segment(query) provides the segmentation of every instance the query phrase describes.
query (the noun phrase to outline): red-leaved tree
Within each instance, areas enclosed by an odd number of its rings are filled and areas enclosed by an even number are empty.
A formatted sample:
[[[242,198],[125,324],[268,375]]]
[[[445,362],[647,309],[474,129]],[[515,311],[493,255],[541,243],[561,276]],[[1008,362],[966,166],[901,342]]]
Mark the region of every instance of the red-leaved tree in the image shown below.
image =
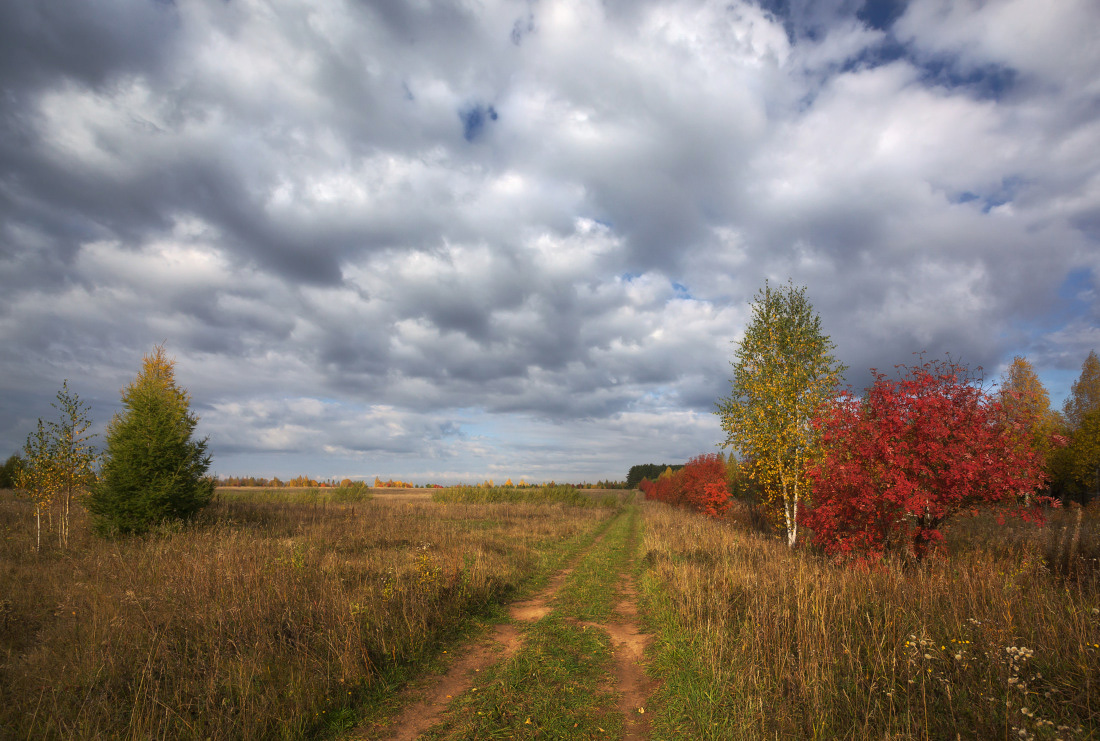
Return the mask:
[[[966,368],[948,360],[926,362],[913,366],[898,366],[902,376],[895,380],[873,371],[875,382],[862,400],[847,392],[814,422],[822,434],[823,453],[807,470],[813,492],[813,507],[802,520],[813,532],[813,540],[831,554],[876,559],[888,551],[905,551],[921,559],[942,536],[939,527],[951,515],[988,504],[1018,504],[1021,498],[1036,491],[1046,481],[1040,457],[1033,449],[1015,444],[1015,436],[1007,433],[998,403],[971,378]]]

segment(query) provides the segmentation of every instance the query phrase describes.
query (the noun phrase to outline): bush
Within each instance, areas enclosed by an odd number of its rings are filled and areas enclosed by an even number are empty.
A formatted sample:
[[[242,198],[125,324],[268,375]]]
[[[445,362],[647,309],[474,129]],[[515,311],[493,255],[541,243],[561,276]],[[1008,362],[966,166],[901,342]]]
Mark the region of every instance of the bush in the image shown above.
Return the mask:
[[[371,489],[365,482],[361,481],[352,482],[347,480],[347,483],[342,483],[332,491],[332,501],[339,503],[355,503],[370,500],[373,496]]]
[[[727,478],[730,469],[722,455],[715,453],[696,456],[674,471],[667,469],[654,481],[646,479],[640,482],[640,487],[647,499],[654,499],[676,506],[693,509],[715,518],[720,518],[726,513],[730,505],[731,491]]]
[[[18,474],[24,467],[24,460],[17,454],[12,454],[0,468],[0,489],[13,489],[16,485],[16,478]]]

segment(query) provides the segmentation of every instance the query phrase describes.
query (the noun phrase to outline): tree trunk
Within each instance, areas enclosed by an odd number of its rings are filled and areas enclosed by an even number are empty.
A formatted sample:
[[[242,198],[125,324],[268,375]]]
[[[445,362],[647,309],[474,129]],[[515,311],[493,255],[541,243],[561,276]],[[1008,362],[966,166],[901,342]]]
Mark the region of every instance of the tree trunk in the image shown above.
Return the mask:
[[[784,508],[788,545],[789,548],[793,549],[797,541],[797,530],[798,526],[797,519],[799,504],[799,497],[796,486],[793,495],[791,494],[785,479],[781,481],[783,493]]]
[[[799,532],[800,495],[797,487],[795,491],[792,519],[793,525],[794,527],[793,536],[790,543],[790,547],[793,548],[797,545],[797,541]]]
[[[62,549],[67,549],[69,530],[70,491],[65,491],[59,525],[59,542]]]

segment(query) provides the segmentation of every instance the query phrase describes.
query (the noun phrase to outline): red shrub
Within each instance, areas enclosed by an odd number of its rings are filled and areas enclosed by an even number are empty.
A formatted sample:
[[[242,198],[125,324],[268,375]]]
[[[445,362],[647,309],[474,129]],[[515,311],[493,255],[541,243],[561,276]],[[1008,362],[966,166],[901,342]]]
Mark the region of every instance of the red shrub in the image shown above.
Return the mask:
[[[693,458],[678,472],[685,505],[717,519],[726,513],[730,503],[730,491],[726,479],[727,471],[725,462],[718,453],[700,455]]]
[[[691,459],[683,468],[668,475],[662,475],[656,481],[644,480],[638,485],[647,498],[665,502],[671,505],[691,508],[717,518],[725,514],[729,506],[730,492],[726,479],[727,469],[724,461],[719,454],[704,454]]]

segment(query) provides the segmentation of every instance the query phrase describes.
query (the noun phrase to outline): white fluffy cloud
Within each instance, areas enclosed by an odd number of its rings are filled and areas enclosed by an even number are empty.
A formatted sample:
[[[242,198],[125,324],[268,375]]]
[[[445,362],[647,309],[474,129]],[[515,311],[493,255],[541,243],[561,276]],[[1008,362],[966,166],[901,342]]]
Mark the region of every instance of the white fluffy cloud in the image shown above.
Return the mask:
[[[174,4],[107,3],[92,12],[54,13],[47,4],[13,4],[0,11],[0,80],[7,103],[0,121],[0,443],[14,450],[65,377],[105,420],[145,351],[164,340],[195,400],[220,473],[394,476],[424,480],[621,477],[632,463],[672,461],[712,449],[722,439],[712,404],[727,388],[728,358],[748,316],[748,302],[765,280],[805,284],[856,383],[919,352],[947,353],[995,373],[1017,352],[1031,356],[1059,399],[1097,335],[1100,256],[1100,51],[1089,34],[1100,22],[1096,3],[988,2],[589,2],[385,3],[185,0]]]

